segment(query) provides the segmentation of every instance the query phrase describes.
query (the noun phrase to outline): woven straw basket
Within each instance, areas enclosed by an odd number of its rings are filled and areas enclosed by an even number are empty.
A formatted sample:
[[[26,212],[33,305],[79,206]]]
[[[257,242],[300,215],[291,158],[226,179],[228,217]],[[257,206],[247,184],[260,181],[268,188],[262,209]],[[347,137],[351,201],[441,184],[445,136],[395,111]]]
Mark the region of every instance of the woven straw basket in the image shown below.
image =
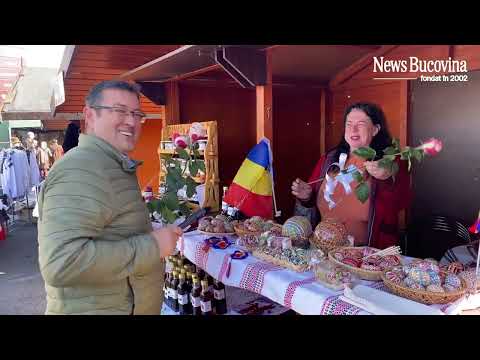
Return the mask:
[[[360,278],[365,280],[374,281],[381,281],[382,279],[381,274],[382,276],[382,271],[375,271],[367,270],[351,266],[347,264],[342,263],[342,262],[337,260],[333,255],[333,250],[328,253],[329,259],[335,264],[347,270],[356,275]],[[344,247],[344,249],[352,249],[355,247]],[[377,250],[379,249],[371,248]]]
[[[236,234],[239,236],[249,235],[253,235],[260,236],[262,232],[261,231],[255,232],[249,231],[244,228],[243,224],[238,224],[233,226]]]
[[[389,290],[396,295],[415,301],[425,304],[429,305],[434,304],[445,304],[453,302],[457,300],[466,294],[467,289],[467,285],[464,279],[461,279],[462,288],[454,292],[437,293],[429,291],[411,289],[395,283],[387,279],[385,275],[386,270],[385,272],[382,272],[381,277],[383,281]]]

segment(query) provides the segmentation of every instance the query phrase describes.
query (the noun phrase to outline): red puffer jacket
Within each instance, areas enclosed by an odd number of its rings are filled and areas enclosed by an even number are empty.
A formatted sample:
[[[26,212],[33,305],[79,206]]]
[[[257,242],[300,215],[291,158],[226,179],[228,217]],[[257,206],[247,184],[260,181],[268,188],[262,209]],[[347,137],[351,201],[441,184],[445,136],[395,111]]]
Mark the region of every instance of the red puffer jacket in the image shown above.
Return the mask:
[[[370,204],[368,230],[368,245],[382,250],[383,249],[399,243],[398,232],[398,216],[400,211],[409,207],[412,199],[412,193],[410,187],[410,176],[407,169],[407,162],[398,160],[399,170],[395,177],[395,181],[391,178],[384,181],[379,180],[372,177],[370,200]],[[297,201],[295,213],[309,217],[314,226],[319,218],[318,210],[315,203],[311,202],[307,205]],[[325,176],[325,173],[329,165],[334,162],[331,154],[321,157],[310,176],[309,181],[314,181]],[[321,183],[317,183],[314,187],[314,194],[311,199],[316,199]],[[317,212],[316,216],[311,213],[313,211]]]

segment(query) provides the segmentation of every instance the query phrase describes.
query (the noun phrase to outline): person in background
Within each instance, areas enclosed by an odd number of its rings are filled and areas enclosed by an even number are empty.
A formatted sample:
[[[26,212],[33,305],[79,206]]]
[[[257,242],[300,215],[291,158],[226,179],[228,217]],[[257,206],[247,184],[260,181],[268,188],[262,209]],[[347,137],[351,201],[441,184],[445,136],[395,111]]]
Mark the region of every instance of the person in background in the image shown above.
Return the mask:
[[[67,127],[65,134],[65,137],[62,146],[64,154],[65,154],[71,149],[77,146],[78,146],[80,131],[80,127],[78,123],[78,121],[71,121]]]
[[[61,158],[64,154],[63,148],[62,147],[58,145],[58,143],[57,139],[52,139],[49,143],[49,148],[51,152],[51,157],[50,159],[52,167],[53,165],[53,164]]]
[[[153,231],[148,210],[142,198],[135,169],[142,163],[128,158],[138,142],[145,115],[140,109],[140,94],[136,86],[120,81],[104,81],[93,87],[87,97],[83,112],[86,123],[86,134],[80,134],[78,145],[59,160],[51,170],[39,195],[38,241],[40,270],[46,285],[47,299],[46,314],[160,314],[163,296],[164,258],[173,254],[178,239],[183,230],[175,226],[169,226]]]
[[[39,166],[40,172],[40,174],[43,179],[46,178],[49,172],[51,165],[50,158],[51,160],[52,155],[50,150],[47,145],[47,141],[42,141],[41,144],[40,148],[38,150],[37,157],[37,161]]]
[[[392,144],[392,140],[387,128],[384,113],[377,105],[365,102],[353,104],[346,109],[344,116],[344,134],[339,144],[320,159],[315,168],[308,182],[312,182],[324,178],[331,165],[339,162],[340,153],[344,153],[348,155],[345,166],[354,165],[359,169],[365,169],[370,190],[370,198],[363,204],[357,199],[354,191],[347,195],[342,185],[337,185],[332,198],[338,205],[330,209],[324,197],[326,181],[317,182],[311,185],[297,178],[292,185],[292,193],[297,199],[295,207],[295,214],[308,217],[315,228],[320,219],[331,219],[340,220],[345,226],[348,233],[354,237],[355,246],[367,245],[381,249],[398,244],[399,238],[398,224],[399,212],[409,206],[411,198],[410,179],[407,169],[406,162],[397,160],[399,167],[399,171],[393,180],[391,172],[378,165],[378,159],[383,156],[383,150]],[[352,153],[355,149],[368,146],[376,150],[377,156],[375,161],[366,161]],[[354,180],[350,188],[355,189],[356,184]]]

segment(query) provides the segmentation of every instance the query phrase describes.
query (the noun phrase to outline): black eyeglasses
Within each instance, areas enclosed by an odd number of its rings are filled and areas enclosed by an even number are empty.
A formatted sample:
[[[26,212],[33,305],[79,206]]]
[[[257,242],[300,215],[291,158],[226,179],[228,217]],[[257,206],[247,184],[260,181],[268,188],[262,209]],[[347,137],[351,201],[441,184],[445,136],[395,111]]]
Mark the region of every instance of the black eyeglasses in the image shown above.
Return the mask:
[[[129,114],[131,114],[135,121],[140,122],[141,124],[145,123],[146,119],[146,114],[140,111],[135,110],[135,111],[128,110],[124,108],[115,106],[110,106],[96,105],[94,106],[90,106],[91,108],[96,109],[107,109],[112,111],[115,112],[120,120],[124,120],[128,115]]]

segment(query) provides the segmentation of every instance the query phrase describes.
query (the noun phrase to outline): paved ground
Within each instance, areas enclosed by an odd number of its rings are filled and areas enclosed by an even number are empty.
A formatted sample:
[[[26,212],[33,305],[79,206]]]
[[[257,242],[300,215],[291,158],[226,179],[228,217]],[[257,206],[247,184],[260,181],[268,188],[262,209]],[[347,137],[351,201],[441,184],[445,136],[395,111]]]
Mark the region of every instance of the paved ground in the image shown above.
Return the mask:
[[[45,313],[45,294],[44,283],[39,271],[38,258],[37,233],[36,224],[26,223],[22,224],[18,222],[5,241],[0,241],[0,315],[28,314],[39,315]]]

